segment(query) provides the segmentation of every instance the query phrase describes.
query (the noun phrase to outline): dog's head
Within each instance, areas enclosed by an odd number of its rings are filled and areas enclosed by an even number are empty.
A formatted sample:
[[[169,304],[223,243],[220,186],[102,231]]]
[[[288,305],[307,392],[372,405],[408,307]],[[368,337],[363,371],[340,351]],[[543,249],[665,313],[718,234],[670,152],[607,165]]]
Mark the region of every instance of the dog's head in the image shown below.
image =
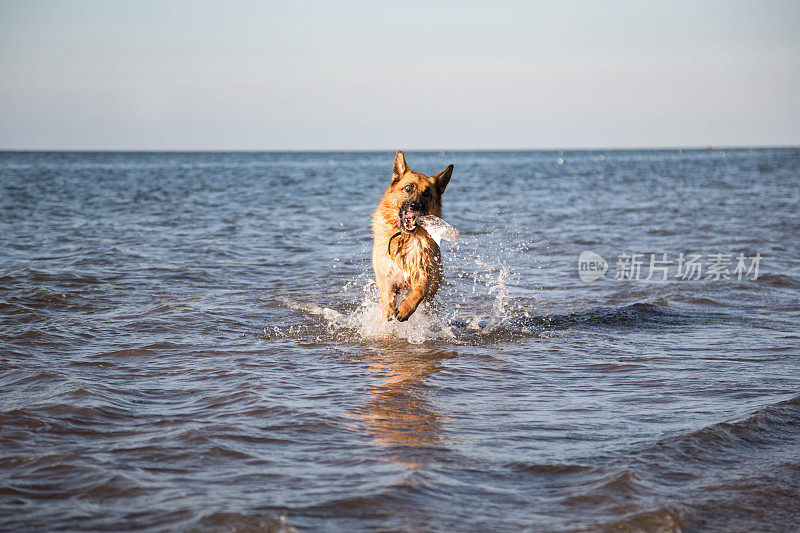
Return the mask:
[[[419,216],[430,215],[441,216],[441,198],[450,179],[454,166],[450,165],[443,171],[431,177],[412,171],[408,166],[402,151],[398,151],[395,157],[390,187],[388,188],[383,201],[388,203],[388,207],[396,209],[397,217],[396,222],[401,231],[408,233],[414,233],[417,228],[417,220]]]

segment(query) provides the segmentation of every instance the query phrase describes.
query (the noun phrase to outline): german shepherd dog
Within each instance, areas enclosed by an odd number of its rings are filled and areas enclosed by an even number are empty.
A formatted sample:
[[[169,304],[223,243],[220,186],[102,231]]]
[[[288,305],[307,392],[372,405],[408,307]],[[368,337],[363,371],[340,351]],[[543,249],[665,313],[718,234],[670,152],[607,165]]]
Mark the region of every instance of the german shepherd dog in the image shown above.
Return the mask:
[[[393,317],[405,322],[416,310],[421,302],[431,300],[437,291],[442,278],[442,264],[439,246],[417,222],[418,217],[426,215],[441,217],[441,198],[450,179],[454,168],[451,164],[443,171],[431,177],[412,171],[408,166],[402,151],[398,151],[394,160],[391,182],[372,217],[373,245],[372,262],[382,301],[382,314],[386,321]],[[401,290],[407,293],[405,299],[397,306],[396,299]]]

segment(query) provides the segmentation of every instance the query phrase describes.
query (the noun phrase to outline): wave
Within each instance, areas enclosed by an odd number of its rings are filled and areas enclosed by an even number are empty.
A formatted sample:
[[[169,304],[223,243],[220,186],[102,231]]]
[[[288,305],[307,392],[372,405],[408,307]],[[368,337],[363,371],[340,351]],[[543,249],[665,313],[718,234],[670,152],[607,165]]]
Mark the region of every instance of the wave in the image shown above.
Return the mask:
[[[685,457],[690,457],[694,460],[702,460],[706,457],[713,461],[720,457],[728,457],[738,452],[746,455],[753,453],[754,448],[763,448],[775,445],[782,446],[797,438],[797,428],[800,423],[800,394],[783,401],[763,407],[738,420],[721,422],[683,434],[659,440],[648,450],[662,452],[670,449]]]
[[[561,329],[584,326],[613,327],[660,326],[682,325],[690,322],[693,318],[668,309],[663,306],[649,303],[635,303],[630,305],[616,308],[610,307],[603,307],[577,313],[511,317],[500,322],[503,327],[510,329]]]
[[[559,464],[555,463],[535,464],[520,462],[515,462],[504,465],[505,468],[528,473],[548,475],[554,475],[593,474],[599,471],[598,467],[578,464]]]
[[[800,423],[800,394],[785,400],[762,407],[739,419],[721,422],[647,443],[631,455],[638,471],[644,472],[655,499],[675,506],[657,511],[655,517],[666,521],[659,527],[647,527],[647,514],[634,516],[599,528],[603,530],[642,531],[682,531],[688,521],[691,529],[701,531],[764,530],[766,524],[795,524],[800,497],[797,492],[797,473],[800,468],[797,452],[800,441],[797,428]],[[679,510],[671,530],[669,509]],[[624,461],[630,463],[630,454]],[[676,486],[682,489],[675,494]],[[685,516],[679,509],[686,509]]]
[[[248,514],[225,512],[214,512],[203,517],[198,524],[202,529],[216,531],[264,532],[275,533],[297,533],[298,530],[289,524],[285,515],[270,515]]]
[[[671,506],[664,506],[640,512],[628,513],[620,519],[598,524],[586,529],[581,529],[577,531],[593,531],[635,533],[653,532],[664,533],[680,533],[686,530],[688,526],[686,512],[679,507]]]
[[[800,281],[793,277],[788,275],[782,274],[761,273],[755,282],[761,284],[773,287],[782,288],[791,288],[795,289],[800,288]]]

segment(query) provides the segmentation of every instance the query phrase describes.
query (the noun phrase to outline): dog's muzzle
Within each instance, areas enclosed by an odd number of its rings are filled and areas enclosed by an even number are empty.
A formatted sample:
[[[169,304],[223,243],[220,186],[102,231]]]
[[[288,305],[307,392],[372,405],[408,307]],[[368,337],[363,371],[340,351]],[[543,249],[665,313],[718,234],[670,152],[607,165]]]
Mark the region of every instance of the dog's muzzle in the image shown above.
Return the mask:
[[[408,233],[413,233],[417,226],[417,219],[424,214],[421,211],[421,203],[414,201],[406,202],[402,205],[399,213],[400,219],[400,226],[402,230]]]

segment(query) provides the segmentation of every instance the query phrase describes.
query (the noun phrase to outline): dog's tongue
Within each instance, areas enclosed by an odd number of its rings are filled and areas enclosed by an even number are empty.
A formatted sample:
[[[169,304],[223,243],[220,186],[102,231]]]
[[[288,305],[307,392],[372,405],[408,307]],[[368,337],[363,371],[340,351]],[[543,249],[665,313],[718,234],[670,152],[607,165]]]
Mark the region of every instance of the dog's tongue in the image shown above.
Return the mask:
[[[450,241],[456,241],[459,235],[458,230],[440,218],[432,215],[419,216],[416,221],[419,225],[423,226],[428,233],[435,241],[439,246],[443,238]]]

